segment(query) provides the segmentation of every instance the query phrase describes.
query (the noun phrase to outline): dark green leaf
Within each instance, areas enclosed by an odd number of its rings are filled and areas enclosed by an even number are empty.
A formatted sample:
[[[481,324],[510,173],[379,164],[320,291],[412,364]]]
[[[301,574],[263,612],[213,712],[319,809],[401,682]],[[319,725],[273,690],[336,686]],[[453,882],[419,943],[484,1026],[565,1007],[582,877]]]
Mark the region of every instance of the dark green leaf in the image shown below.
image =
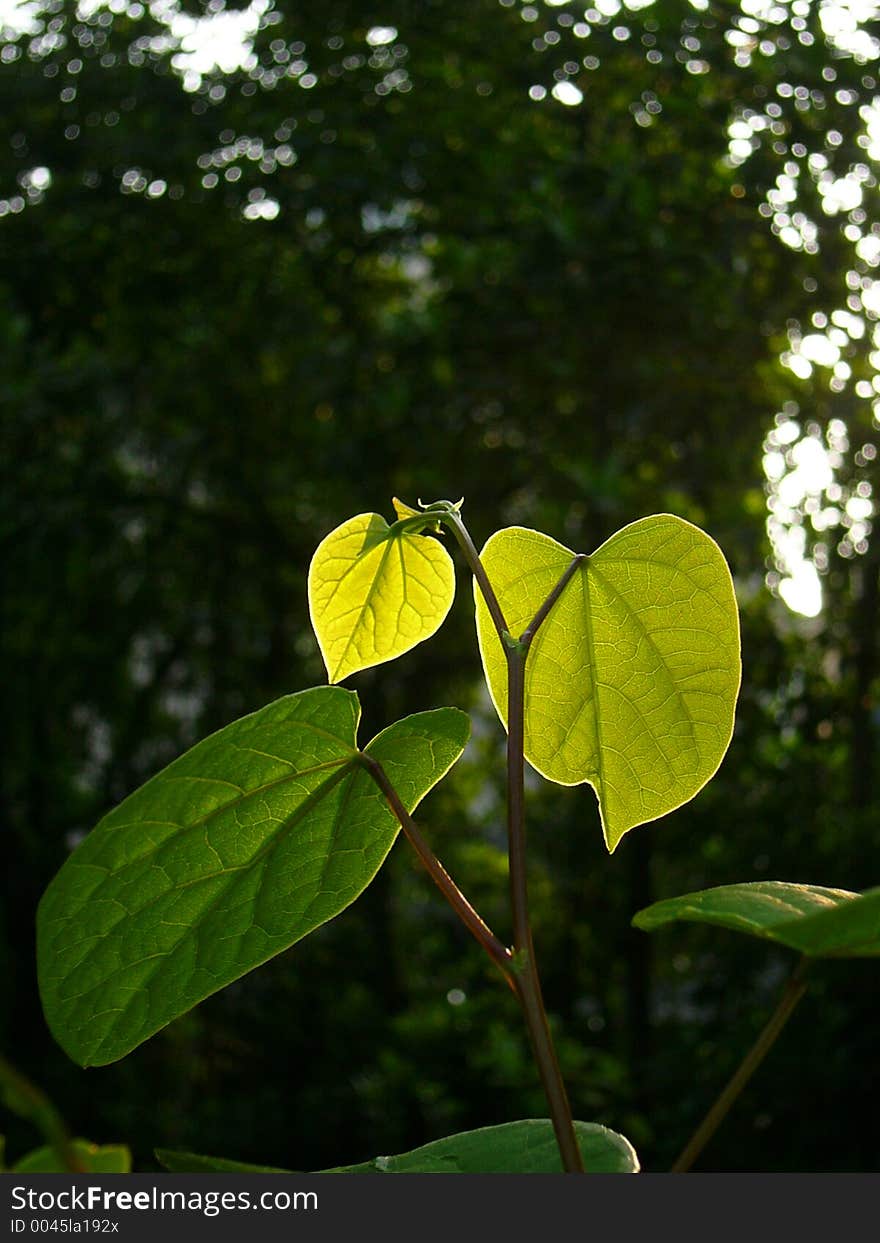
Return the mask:
[[[354,693],[331,686],[290,695],[212,735],[165,769],[107,815],[64,865],[45,893],[38,912],[38,967],[44,1008],[51,1030],[70,1056],[85,1066],[115,1061],[199,1001],[285,949],[347,907],[369,884],[392,846],[400,825],[360,761],[355,738],[360,708]],[[456,709],[446,708],[409,717],[384,730],[366,749],[386,765],[404,804],[411,811],[461,754],[469,731],[468,718]]]
[[[547,1120],[526,1120],[479,1129],[443,1138],[404,1154],[377,1158],[371,1161],[319,1171],[326,1174],[489,1173],[562,1173],[562,1168],[551,1122]],[[597,1124],[576,1122],[575,1127],[586,1170],[592,1173],[634,1173],[639,1171],[638,1158],[632,1146],[622,1135]],[[265,1166],[257,1166],[193,1154],[156,1150],[156,1158],[171,1172],[244,1172],[287,1173],[294,1172]]]
[[[480,1129],[444,1138],[404,1154],[376,1159],[357,1165],[336,1167],[323,1173],[521,1173],[562,1173],[562,1168],[551,1122],[547,1120],[525,1120]],[[631,1144],[622,1135],[597,1124],[576,1122],[575,1127],[586,1171],[593,1173],[634,1173],[639,1171],[638,1158]]]

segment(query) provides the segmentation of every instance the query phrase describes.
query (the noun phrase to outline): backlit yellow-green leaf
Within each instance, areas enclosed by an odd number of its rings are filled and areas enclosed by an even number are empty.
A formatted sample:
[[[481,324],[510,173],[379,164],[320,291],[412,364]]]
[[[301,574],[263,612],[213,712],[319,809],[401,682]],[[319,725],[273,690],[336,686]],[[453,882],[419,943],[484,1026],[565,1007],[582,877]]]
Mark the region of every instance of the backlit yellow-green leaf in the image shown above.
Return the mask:
[[[657,514],[621,529],[579,566],[539,630],[528,655],[526,667],[525,757],[542,775],[565,786],[588,782],[596,790],[606,842],[611,851],[631,828],[664,815],[692,798],[717,770],[731,738],[740,671],[738,615],[730,573],[720,549],[708,535],[678,517]],[[515,526],[491,537],[480,554],[512,634],[521,635],[576,554],[544,534]],[[507,721],[506,660],[479,589],[475,588],[478,637],[487,684],[501,719]]]
[[[318,546],[310,566],[308,586],[310,614],[331,684],[360,670],[394,659],[433,635],[445,619],[454,597],[454,568],[449,554],[437,539],[396,524],[390,527],[379,514],[359,514],[330,533]]]

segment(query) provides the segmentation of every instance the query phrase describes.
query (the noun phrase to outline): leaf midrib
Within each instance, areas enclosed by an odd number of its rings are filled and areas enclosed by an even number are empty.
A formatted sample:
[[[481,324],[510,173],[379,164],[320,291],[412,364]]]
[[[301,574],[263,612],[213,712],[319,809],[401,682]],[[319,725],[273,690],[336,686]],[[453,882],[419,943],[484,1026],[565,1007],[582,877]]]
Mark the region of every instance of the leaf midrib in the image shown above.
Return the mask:
[[[293,828],[320,798],[327,793],[347,775],[350,779],[349,794],[356,775],[356,765],[353,761],[340,765],[339,773],[326,781],[311,795],[279,829],[259,853],[247,864],[227,871],[233,885],[242,872],[260,864],[264,857],[278,846],[283,835]],[[155,966],[140,984],[139,991],[146,991],[162,964],[177,952],[188,936],[198,932],[193,926],[188,926],[171,948],[155,955]],[[90,1047],[87,1057],[94,1058],[107,1046],[108,1041],[130,1007],[130,1002],[103,1013],[113,1013],[114,1017],[96,1045]],[[120,970],[131,970],[133,966],[147,960],[142,958],[137,964],[126,964],[121,968],[117,967],[100,982],[72,996],[58,999],[60,1005],[68,1005],[103,987],[109,979]],[[212,910],[220,901],[228,896],[230,886],[226,885],[216,894],[200,914],[200,920]],[[167,890],[140,910],[146,909],[161,897],[166,896],[172,890]],[[269,951],[263,961],[279,952],[277,948]],[[151,1030],[159,1030],[166,1020],[161,1017],[158,1026]],[[244,974],[260,963],[256,963],[238,974]],[[90,950],[78,966],[82,966],[87,961]],[[302,937],[295,937],[291,944]],[[86,1061],[84,1065],[95,1064]],[[192,1004],[197,1004],[198,996]],[[308,929],[302,934],[307,935]]]
[[[121,824],[105,824],[113,812],[95,828],[96,834],[103,828],[116,832],[149,824],[160,824],[174,827],[185,832],[210,824],[213,818],[237,807],[251,797],[257,797],[285,783],[320,771],[332,769],[354,762],[359,753],[354,749],[350,754],[303,769],[292,771],[243,793],[226,803],[221,803],[194,821],[183,822],[158,820],[153,817],[138,819]],[[108,877],[116,878],[129,868],[149,858],[151,851],[147,850],[116,867],[112,867],[89,859],[77,861],[77,866],[96,868],[106,872]],[[96,888],[89,893],[89,900],[98,895],[102,887],[108,882],[103,878]],[[154,848],[156,853],[177,834],[171,834]],[[163,774],[157,774],[156,780],[168,780]],[[238,868],[229,868],[222,871],[234,871]],[[191,778],[174,778],[174,780]]]
[[[337,766],[337,772],[318,786],[294,811],[251,859],[245,863],[180,884],[173,884],[138,909],[134,915],[139,916],[170,894],[182,891],[195,885],[228,876],[232,882],[242,873],[258,866],[266,855],[275,849],[287,833],[298,825],[306,814],[348,775],[353,775],[357,763],[353,760],[343,760]],[[104,979],[79,993],[59,998],[64,1004],[75,1001],[105,984],[121,968],[115,968]],[[194,930],[193,926],[188,926],[170,949],[160,952],[159,959],[167,959]],[[228,886],[224,886],[199,914],[199,920],[203,919],[220,899],[228,895]],[[132,913],[123,907],[123,916],[101,934],[102,938],[110,934],[124,919],[132,917]],[[85,965],[99,944],[99,939],[86,953],[73,970],[78,971]],[[72,913],[52,923],[66,923],[76,916]],[[134,964],[124,964],[124,969],[130,970]],[[149,857],[145,855],[140,857],[141,862]],[[146,980],[141,987],[146,987]]]
[[[653,652],[671,690],[672,695],[676,698],[690,730],[692,744],[699,754],[694,720],[684,697],[684,693],[679,687],[651,633],[643,621],[638,611],[634,609],[620,589],[594,565],[590,565],[592,572],[614,595],[622,604],[626,610],[627,616],[632,619],[649,647]],[[657,747],[665,762],[668,770],[674,775],[674,771],[662,748]],[[647,725],[645,714],[640,711],[639,716]],[[654,730],[648,729],[648,733],[656,740]]]
[[[346,645],[341,655],[336,662],[334,672],[334,678],[339,669],[343,667],[356,635],[360,628],[368,608],[372,607],[372,600],[375,594],[377,581],[383,572],[392,547],[392,539],[387,535],[384,540],[384,545],[379,562],[374,572],[362,606],[358,614],[357,620],[350,630]],[[358,554],[358,561],[362,555],[369,556],[373,549],[369,549],[366,554]],[[357,562],[350,568],[354,569]],[[402,537],[397,537],[402,543]],[[374,640],[374,650],[376,645]]]

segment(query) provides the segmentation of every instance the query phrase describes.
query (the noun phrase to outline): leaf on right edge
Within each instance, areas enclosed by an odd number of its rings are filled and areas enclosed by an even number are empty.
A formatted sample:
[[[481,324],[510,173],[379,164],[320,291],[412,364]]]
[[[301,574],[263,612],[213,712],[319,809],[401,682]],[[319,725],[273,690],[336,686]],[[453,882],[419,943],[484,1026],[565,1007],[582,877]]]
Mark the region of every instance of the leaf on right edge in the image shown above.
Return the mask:
[[[731,740],[740,675],[739,620],[731,575],[720,548],[705,532],[678,517],[663,514],[641,519],[621,529],[578,566],[535,637],[526,664],[525,757],[540,774],[564,786],[588,782],[597,792],[604,835],[610,852],[631,828],[663,816],[694,797],[715,773]],[[480,555],[513,636],[525,630],[576,554],[541,532],[515,527],[499,531],[488,540]],[[475,581],[477,631],[486,680],[500,718],[507,724],[506,657]]]
[[[699,922],[721,926],[780,944],[812,957],[871,957],[880,955],[880,887],[861,893],[779,881],[763,881],[722,886],[661,901],[637,913],[632,922],[638,928],[649,932],[675,921]]]
[[[332,1168],[322,1173],[389,1174],[426,1173],[562,1173],[562,1167],[552,1125],[549,1120],[524,1120],[479,1129],[440,1139],[405,1154],[378,1158],[361,1164]],[[620,1134],[594,1123],[575,1122],[574,1127],[587,1173],[636,1173],[639,1169],[638,1158],[631,1144]]]

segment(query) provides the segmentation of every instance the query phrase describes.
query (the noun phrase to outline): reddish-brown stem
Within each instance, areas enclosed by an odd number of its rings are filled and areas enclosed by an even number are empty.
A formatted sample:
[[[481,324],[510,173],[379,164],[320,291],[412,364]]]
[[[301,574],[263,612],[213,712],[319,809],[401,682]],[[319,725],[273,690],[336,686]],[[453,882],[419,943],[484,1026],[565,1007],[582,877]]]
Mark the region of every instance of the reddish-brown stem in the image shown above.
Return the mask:
[[[524,792],[524,753],[525,663],[532,640],[585,556],[581,554],[575,557],[544,602],[519,641],[509,633],[506,618],[457,507],[445,506],[435,515],[453,531],[483,597],[506,657],[508,674],[508,733],[507,756],[508,794],[508,845],[514,940],[514,955],[497,941],[424,844],[378,764],[370,769],[392,806],[402,826],[439,887],[473,933],[502,969],[513,987],[523,1013],[549,1109],[564,1170],[569,1173],[585,1172],[564,1082],[562,1078],[543,1001],[533,945],[528,905]]]
[[[502,944],[457,886],[439,860],[432,852],[400,798],[380,763],[365,753],[361,753],[360,760],[380,789],[399,822],[404,833],[434,882],[463,923],[503,973],[510,987],[517,991],[512,971],[513,957],[509,949]]]
[[[688,1172],[711,1139],[751,1077],[769,1052],[806,990],[805,976],[809,965],[809,958],[803,957],[793,972],[772,1015],[749,1051],[671,1168],[672,1173]]]
[[[574,1128],[571,1110],[552,1039],[542,996],[531,931],[528,903],[525,832],[523,728],[524,724],[524,679],[526,647],[518,644],[506,647],[508,663],[508,818],[511,905],[513,916],[517,990],[549,1108],[563,1166],[567,1173],[584,1173],[584,1167]]]

